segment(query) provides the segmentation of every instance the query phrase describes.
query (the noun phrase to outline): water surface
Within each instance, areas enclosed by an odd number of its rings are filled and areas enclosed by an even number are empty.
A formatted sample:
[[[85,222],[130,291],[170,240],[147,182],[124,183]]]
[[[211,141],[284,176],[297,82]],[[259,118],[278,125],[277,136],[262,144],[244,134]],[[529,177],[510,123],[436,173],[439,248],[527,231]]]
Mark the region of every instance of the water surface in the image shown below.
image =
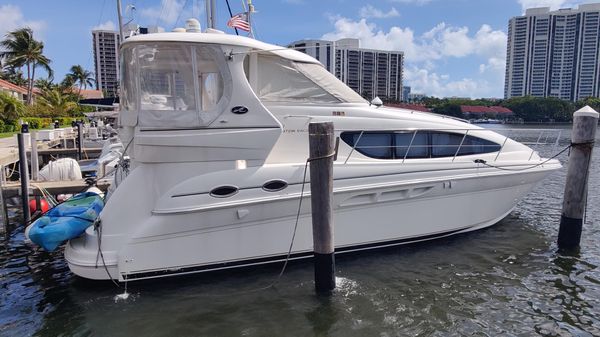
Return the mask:
[[[91,282],[73,276],[69,271],[60,252],[48,253],[24,244],[23,227],[13,222],[0,241],[0,336],[356,336],[600,336],[600,230],[598,226],[600,214],[600,150],[596,148],[590,177],[588,209],[580,253],[569,255],[557,254],[556,242],[564,185],[565,169],[553,174],[528,195],[509,216],[496,225],[487,229],[439,240],[337,258],[338,289],[330,298],[314,296],[312,266],[309,262],[292,263],[277,285],[267,290],[252,291],[270,284],[277,276],[280,266],[264,267],[248,270],[129,284],[130,298],[115,302],[115,295],[124,292],[108,282]],[[569,127],[557,127],[564,129],[559,148],[569,143]],[[546,145],[540,149],[548,156],[555,149]],[[566,153],[559,158],[565,163]]]

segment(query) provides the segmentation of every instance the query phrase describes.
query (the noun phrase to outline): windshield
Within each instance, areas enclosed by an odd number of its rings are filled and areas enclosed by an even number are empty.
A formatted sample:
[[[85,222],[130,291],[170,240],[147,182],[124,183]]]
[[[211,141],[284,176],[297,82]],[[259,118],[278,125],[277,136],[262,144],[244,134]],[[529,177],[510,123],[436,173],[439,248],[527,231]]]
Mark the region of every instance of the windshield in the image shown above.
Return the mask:
[[[325,103],[365,103],[364,99],[330,73],[320,64],[305,63],[288,60],[280,57],[268,55],[258,55],[258,77],[256,93],[261,100],[267,102]]]
[[[221,53],[215,47],[180,43],[158,42],[154,43],[141,43],[127,46],[122,49],[122,96],[124,110],[139,110],[139,120],[140,126],[160,127],[185,127],[204,126],[211,122],[221,112],[218,108],[225,92],[225,82],[224,77],[229,75]]]

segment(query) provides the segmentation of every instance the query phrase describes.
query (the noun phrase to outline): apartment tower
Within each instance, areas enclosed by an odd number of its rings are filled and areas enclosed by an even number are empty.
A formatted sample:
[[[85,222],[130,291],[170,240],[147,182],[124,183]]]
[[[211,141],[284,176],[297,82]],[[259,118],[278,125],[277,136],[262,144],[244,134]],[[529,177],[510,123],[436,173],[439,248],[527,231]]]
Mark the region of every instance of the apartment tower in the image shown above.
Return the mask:
[[[113,97],[118,96],[119,66],[119,53],[120,37],[119,32],[107,30],[92,30],[93,42],[94,63],[96,76],[96,89],[104,91],[107,97]]]
[[[600,3],[580,5],[577,9],[561,9],[553,12],[548,8],[537,8],[527,9],[524,15],[510,19],[508,26],[507,57],[504,94],[505,98],[524,96],[551,97],[575,101],[589,97],[598,97],[600,93],[599,45],[600,37]]]
[[[402,51],[388,51],[360,48],[358,39],[348,38],[335,41],[321,40],[302,40],[291,43],[288,47],[301,51],[319,60],[326,69],[362,96],[370,100],[377,96],[384,100],[390,100],[399,101],[403,100],[403,68],[404,56]]]

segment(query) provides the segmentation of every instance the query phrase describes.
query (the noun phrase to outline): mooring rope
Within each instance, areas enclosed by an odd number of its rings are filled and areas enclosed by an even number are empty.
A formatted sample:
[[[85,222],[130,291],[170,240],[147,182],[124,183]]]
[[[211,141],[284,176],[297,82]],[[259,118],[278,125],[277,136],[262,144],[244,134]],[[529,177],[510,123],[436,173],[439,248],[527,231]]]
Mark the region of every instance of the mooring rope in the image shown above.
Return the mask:
[[[506,171],[523,171],[535,168],[543,165],[559,156],[566,151],[571,149],[572,146],[577,144],[571,144],[566,147],[551,157],[539,163],[522,168],[514,169],[507,168],[508,166],[495,165],[489,164],[485,160],[481,159],[476,159],[475,158],[474,163],[482,164],[488,167]]]

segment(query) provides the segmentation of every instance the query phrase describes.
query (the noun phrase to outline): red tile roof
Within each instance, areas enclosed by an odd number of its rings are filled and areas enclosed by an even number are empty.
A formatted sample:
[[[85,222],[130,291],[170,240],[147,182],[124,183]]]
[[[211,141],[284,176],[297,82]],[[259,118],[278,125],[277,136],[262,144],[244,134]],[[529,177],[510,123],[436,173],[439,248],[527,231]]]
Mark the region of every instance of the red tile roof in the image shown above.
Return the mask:
[[[485,113],[494,114],[513,114],[513,112],[509,109],[504,107],[498,106],[492,106],[488,107],[484,106],[475,106],[461,105],[461,112],[465,114],[487,114]]]
[[[419,104],[401,103],[388,103],[390,104],[385,104],[385,106],[390,107],[406,109],[410,110],[426,112],[430,112],[431,110],[424,105]]]
[[[12,83],[5,80],[0,79],[0,86],[1,88],[16,92],[18,92],[22,94],[27,94],[27,89],[20,86],[18,86]]]

